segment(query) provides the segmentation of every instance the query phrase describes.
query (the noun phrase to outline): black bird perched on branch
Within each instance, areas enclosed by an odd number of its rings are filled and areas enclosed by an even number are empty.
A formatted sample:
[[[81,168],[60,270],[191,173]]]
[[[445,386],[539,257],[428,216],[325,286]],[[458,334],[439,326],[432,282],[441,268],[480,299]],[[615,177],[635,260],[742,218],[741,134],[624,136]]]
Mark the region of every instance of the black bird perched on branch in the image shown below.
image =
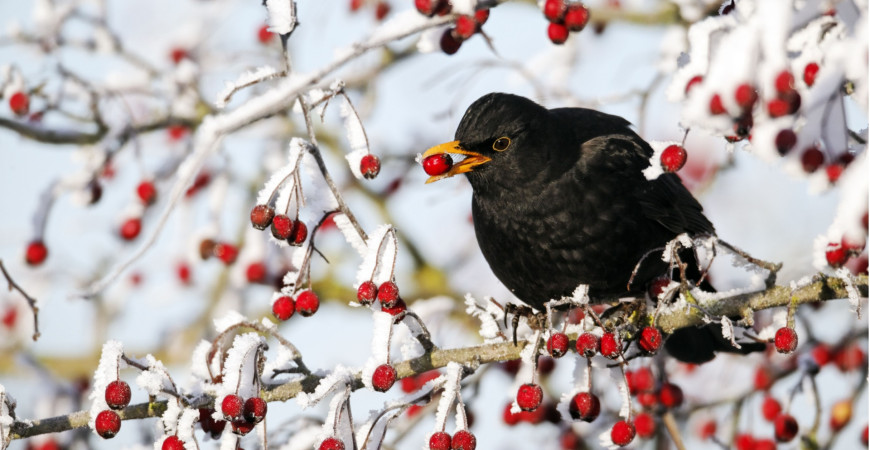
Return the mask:
[[[670,273],[668,265],[655,255],[644,260],[629,286],[633,270],[649,251],[660,248],[683,232],[692,235],[714,234],[714,227],[703,214],[701,206],[672,172],[648,181],[642,171],[651,165],[652,147],[629,128],[629,122],[622,118],[583,108],[559,108],[549,110],[528,99],[514,95],[493,92],[480,98],[467,109],[456,131],[455,140],[429,149],[423,156],[451,153],[466,156],[444,174],[431,177],[427,182],[465,173],[473,189],[472,210],[476,236],[483,254],[497,277],[523,302],[541,311],[547,301],[571,295],[580,283],[589,285],[592,300],[643,295],[650,280]],[[737,351],[715,326],[677,330],[665,345],[673,356],[686,362],[705,362],[715,357],[714,351]],[[691,249],[680,255],[698,273]],[[749,345],[741,351],[759,350],[758,345]]]

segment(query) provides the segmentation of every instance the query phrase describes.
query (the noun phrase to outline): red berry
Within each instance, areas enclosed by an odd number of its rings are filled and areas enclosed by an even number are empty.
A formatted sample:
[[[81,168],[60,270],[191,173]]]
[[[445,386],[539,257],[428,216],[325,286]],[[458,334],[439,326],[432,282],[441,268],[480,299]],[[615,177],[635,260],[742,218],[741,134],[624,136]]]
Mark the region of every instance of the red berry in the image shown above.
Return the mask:
[[[517,393],[517,403],[522,410],[527,411],[532,411],[538,408],[542,401],[543,397],[543,392],[540,386],[532,383],[527,383],[520,386]]]
[[[588,358],[590,358],[600,351],[600,341],[599,337],[591,333],[584,333],[579,336],[576,342],[576,349],[578,353]]]
[[[149,205],[153,204],[156,200],[157,192],[153,182],[149,180],[144,180],[138,184],[136,191],[139,198],[145,205]]]
[[[794,417],[788,414],[781,414],[774,420],[774,432],[776,440],[780,442],[789,442],[795,437],[798,431],[798,424]]]
[[[804,171],[808,173],[813,173],[824,164],[824,155],[817,147],[810,147],[804,151],[804,152],[801,156],[801,161]]]
[[[183,441],[175,435],[169,436],[162,442],[161,450],[184,450],[184,445]]]
[[[617,359],[621,352],[621,344],[616,334],[611,332],[605,332],[601,338],[601,345],[600,350],[602,355],[610,359]]]
[[[648,413],[643,412],[636,415],[634,422],[634,425],[638,436],[644,439],[649,439],[655,435],[656,427],[654,418]]]
[[[214,255],[224,263],[224,264],[229,265],[235,262],[238,255],[238,248],[231,244],[222,242],[215,244],[214,249]]]
[[[432,434],[429,439],[429,450],[450,450],[452,439],[449,433],[441,431]]]
[[[738,86],[735,92],[735,99],[738,105],[745,111],[751,110],[758,98],[757,90],[750,85],[745,83]]]
[[[866,365],[864,352],[860,347],[854,344],[838,351],[834,356],[834,362],[841,371],[846,372],[854,370]]]
[[[350,5],[349,7],[351,12],[355,12],[360,9],[363,3],[363,0],[350,0]]]
[[[765,419],[769,421],[774,421],[780,413],[782,409],[780,403],[774,398],[768,395],[764,399],[762,403],[762,414]]]
[[[188,57],[188,53],[185,49],[181,48],[173,48],[170,53],[170,58],[174,64],[178,64],[184,59]]]
[[[712,420],[708,420],[701,425],[699,429],[699,436],[702,440],[706,440],[711,438],[715,435],[717,430],[717,426],[716,422]]]
[[[28,265],[35,266],[42,264],[46,260],[48,253],[47,248],[42,240],[34,240],[29,243],[25,252],[25,260]]]
[[[785,94],[793,90],[794,86],[794,79],[792,75],[789,71],[785,70],[777,74],[775,81],[775,88],[779,94]]]
[[[836,163],[834,164],[828,165],[825,169],[827,177],[831,183],[836,183],[842,174],[844,170],[844,165]]]
[[[121,425],[121,420],[119,416],[115,411],[109,410],[104,410],[98,414],[95,420],[95,428],[98,434],[105,439],[111,439],[119,432]]]
[[[651,409],[657,406],[659,402],[659,399],[655,392],[640,392],[637,396],[638,403],[644,408]]]
[[[228,421],[240,421],[242,418],[244,402],[240,396],[233,394],[225,396],[221,403],[221,412]]]
[[[564,22],[569,31],[576,32],[580,31],[587,25],[589,18],[589,10],[581,3],[571,3],[568,7],[564,17]]]
[[[663,383],[659,393],[659,400],[663,406],[670,409],[677,408],[682,405],[684,398],[683,392],[678,385],[670,383]]]
[[[381,392],[385,392],[392,387],[396,380],[397,374],[395,369],[388,364],[380,364],[375,370],[372,376],[372,384],[375,390]]]
[[[407,310],[407,306],[403,299],[400,297],[392,304],[394,305],[387,307],[382,302],[381,307],[381,311],[389,314],[395,316]]]
[[[345,450],[345,446],[343,442],[338,439],[334,437],[329,437],[321,442],[319,446],[319,450]]]
[[[776,350],[780,353],[788,354],[792,353],[796,349],[798,342],[798,337],[794,329],[786,327],[776,330],[774,341]]]
[[[476,437],[470,432],[466,430],[460,430],[455,433],[452,438],[451,442],[451,446],[452,450],[475,450],[476,446]]]
[[[271,227],[271,231],[274,238],[280,240],[287,240],[291,235],[293,230],[294,220],[283,214],[277,214],[272,218]]]
[[[243,408],[243,416],[246,421],[254,423],[258,423],[264,419],[267,411],[267,404],[261,397],[251,397],[245,401]]]
[[[754,386],[756,390],[761,391],[765,391],[769,389],[773,382],[772,376],[768,370],[764,366],[759,366],[755,372],[754,381]]]
[[[861,434],[861,441],[866,448],[868,445],[868,425],[865,425]]]
[[[261,283],[265,281],[267,274],[267,268],[263,262],[254,262],[249,264],[246,270],[246,278],[248,282],[253,283]]]
[[[788,153],[795,145],[797,141],[797,136],[792,129],[784,129],[779,131],[775,139],[775,145],[780,155],[784,155]]]
[[[252,431],[256,424],[242,419],[242,420],[231,422],[232,433],[240,436],[244,436]]]
[[[273,40],[275,34],[270,31],[267,25],[263,25],[258,29],[257,36],[258,41],[262,44],[267,44]]]
[[[544,16],[551,22],[555,23],[557,22],[561,22],[565,15],[566,11],[566,6],[563,0],[546,0],[543,9]]]
[[[141,219],[137,217],[129,218],[122,223],[120,230],[120,236],[125,240],[130,241],[134,239],[138,236],[141,231]]]
[[[422,164],[425,172],[431,176],[435,176],[443,174],[447,172],[451,169],[453,164],[452,157],[448,154],[435,154],[437,155],[432,155],[424,159]]]
[[[626,446],[634,439],[635,433],[635,427],[631,424],[623,420],[620,420],[613,425],[610,435],[614,444],[621,446]]]
[[[129,404],[131,397],[131,390],[128,384],[121,380],[115,380],[108,384],[105,391],[105,398],[106,402],[111,409],[123,409]]]
[[[275,300],[272,306],[272,311],[275,317],[283,321],[287,320],[294,314],[295,310],[295,302],[291,297],[287,296],[281,296]]]
[[[568,28],[564,24],[558,23],[550,23],[547,30],[548,36],[551,41],[555,44],[562,44],[567,41],[569,34]]]
[[[703,81],[703,77],[700,75],[694,75],[688,82],[685,88],[685,93],[688,94],[691,89],[695,86],[699,84]]]
[[[482,9],[475,11],[474,17],[475,21],[478,25],[478,28],[487,22],[490,15],[490,9]]]
[[[825,254],[826,259],[829,265],[836,268],[840,267],[847,262],[849,258],[849,254],[846,249],[841,246],[843,245],[832,243],[828,243]]]
[[[439,0],[415,0],[415,6],[418,11],[422,14],[430,17],[433,16],[438,8]]]
[[[275,216],[275,212],[273,208],[264,204],[260,204],[251,209],[250,218],[253,227],[259,230],[263,230],[270,226]]]
[[[378,289],[376,285],[371,281],[364,281],[359,287],[357,291],[357,298],[359,302],[363,305],[369,305],[373,303],[378,293]]]
[[[391,9],[390,4],[384,1],[381,1],[377,3],[375,11],[375,16],[377,21],[383,20],[390,11]]]
[[[365,179],[373,179],[379,174],[381,166],[380,159],[375,155],[371,154],[367,154],[361,158],[360,163],[360,171]]]
[[[213,438],[217,439],[223,431],[226,425],[226,421],[220,420],[216,421],[211,417],[215,409],[207,408],[199,408],[201,426],[204,432],[209,433]]]
[[[783,99],[777,98],[769,101],[767,106],[769,115],[774,118],[784,116],[788,114],[791,109],[790,103]]]
[[[771,439],[759,439],[754,442],[753,450],[776,450],[777,446],[775,442]]]
[[[319,299],[316,294],[309,290],[304,290],[297,297],[295,303],[296,310],[304,317],[308,317],[316,313],[319,308]]]
[[[521,415],[518,413],[512,413],[512,403],[507,403],[503,411],[503,420],[506,424],[511,426],[515,425],[521,421]]]
[[[440,47],[442,51],[446,54],[451,55],[456,53],[459,49],[462,43],[461,40],[456,38],[452,29],[446,29],[442,35],[440,41]]]
[[[793,114],[797,112],[800,108],[802,99],[799,93],[798,94],[796,90],[792,90],[785,94],[782,94],[781,98],[788,104],[788,114]]]
[[[19,116],[26,115],[29,111],[29,97],[26,93],[20,92],[16,92],[10,96],[9,101],[10,108],[12,112]]]
[[[470,39],[477,30],[478,24],[474,17],[466,15],[461,15],[456,19],[455,26],[455,32],[458,38],[463,39]]]
[[[646,327],[641,331],[641,335],[638,344],[643,351],[649,354],[655,354],[660,348],[662,344],[662,336],[660,331],[654,327]]]
[[[289,244],[296,246],[300,246],[306,239],[308,234],[308,229],[306,225],[303,221],[299,220],[294,220],[291,233],[287,240]]]
[[[685,164],[687,158],[687,154],[684,148],[679,145],[669,145],[662,153],[660,159],[662,167],[666,172],[675,172],[681,169]]]
[[[754,450],[756,444],[756,440],[752,435],[747,433],[743,433],[736,436],[735,441],[735,450]]]
[[[597,396],[588,392],[582,392],[574,395],[569,404],[569,413],[574,420],[581,420],[587,422],[592,422],[597,418],[600,412],[600,402]]]
[[[554,358],[560,358],[568,351],[569,337],[564,333],[559,332],[551,335],[548,340],[546,346],[548,353]]]
[[[816,62],[811,62],[805,66],[804,71],[803,78],[806,85],[810,87],[814,84],[817,74],[819,70],[819,66]]]
[[[711,98],[709,104],[709,110],[712,115],[717,115],[724,114],[726,111],[722,102],[721,98],[719,94],[714,94]]]
[[[397,285],[392,281],[388,281],[383,283],[378,287],[377,294],[377,298],[383,306],[385,306],[388,308],[392,307],[397,300],[399,296],[399,290]]]
[[[171,141],[178,141],[182,139],[188,132],[188,128],[183,125],[171,125],[167,128],[167,132]],[[188,191],[188,196],[192,194],[196,189],[194,189],[195,183]]]
[[[665,292],[665,288],[670,284],[671,280],[669,277],[663,276],[662,277],[658,277],[652,280],[647,288],[648,294],[654,300],[659,298],[661,294]]]
[[[629,389],[631,394],[642,392],[652,391],[655,386],[655,380],[651,370],[647,367],[642,367],[633,372],[626,372],[629,384]]]
[[[821,367],[825,365],[832,360],[832,353],[830,347],[826,344],[823,343],[818,345],[812,349],[811,353],[817,365]]]

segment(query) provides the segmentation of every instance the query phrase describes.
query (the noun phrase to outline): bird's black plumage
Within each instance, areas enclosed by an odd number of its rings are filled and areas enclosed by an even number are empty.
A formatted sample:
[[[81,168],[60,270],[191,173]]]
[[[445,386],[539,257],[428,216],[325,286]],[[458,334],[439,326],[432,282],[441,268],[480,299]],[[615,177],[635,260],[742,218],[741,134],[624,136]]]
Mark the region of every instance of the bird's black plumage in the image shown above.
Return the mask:
[[[455,173],[465,173],[473,188],[472,213],[478,244],[494,273],[520,300],[540,310],[547,301],[570,295],[579,284],[589,284],[592,299],[603,299],[642,294],[651,279],[668,273],[668,266],[657,257],[646,258],[632,284],[627,286],[633,270],[648,251],[662,247],[679,234],[714,234],[714,227],[702,213],[702,208],[674,174],[667,173],[649,181],[641,171],[649,167],[653,149],[630,128],[630,124],[622,118],[583,108],[547,109],[524,97],[494,92],[480,98],[469,107],[456,130],[455,141],[443,145],[474,156]],[[705,328],[681,333],[692,342],[678,358],[698,362],[711,359],[715,350],[730,350],[728,343]]]

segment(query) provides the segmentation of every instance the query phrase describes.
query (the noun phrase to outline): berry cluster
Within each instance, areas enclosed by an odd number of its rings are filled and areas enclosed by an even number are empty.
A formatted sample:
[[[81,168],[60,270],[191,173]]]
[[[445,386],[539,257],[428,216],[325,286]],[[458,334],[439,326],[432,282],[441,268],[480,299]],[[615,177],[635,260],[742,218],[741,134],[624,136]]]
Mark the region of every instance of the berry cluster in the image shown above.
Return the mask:
[[[570,32],[578,32],[584,29],[589,19],[589,11],[582,3],[578,2],[566,4],[565,0],[545,0],[543,8],[543,13],[545,17],[550,23],[547,30],[548,37],[554,44],[562,44],[567,41]]]
[[[391,7],[389,3],[383,0],[378,0],[380,1],[375,2],[375,19],[379,21],[383,20],[387,16],[391,10]],[[349,8],[351,12],[356,12],[360,10],[365,2],[364,0],[350,0]]]
[[[378,286],[373,281],[369,280],[360,284],[357,291],[357,299],[359,303],[365,306],[372,305],[376,299],[379,301],[381,306],[381,310],[389,313],[395,316],[407,309],[405,302],[399,295],[399,289],[397,285],[394,281],[387,281]]]
[[[120,410],[125,408],[129,405],[131,398],[131,390],[128,384],[121,380],[116,380],[109,383],[106,387],[104,394],[105,400],[110,409],[102,411],[98,414],[95,420],[95,428],[98,434],[105,439],[113,438],[119,432],[121,425],[121,418],[115,410]]]
[[[226,421],[230,423],[233,433],[242,436],[247,434],[260,422],[264,419],[267,411],[267,404],[261,397],[252,397],[245,400],[236,394],[232,394],[224,397],[221,403],[221,411]]]
[[[306,224],[297,218],[291,218],[285,214],[275,214],[275,210],[270,205],[260,204],[253,207],[250,214],[250,219],[253,227],[259,230],[264,230],[269,227],[274,238],[283,241],[285,241],[294,246],[302,246],[308,235],[308,229]]]
[[[204,260],[214,257],[220,259],[225,265],[230,265],[234,263],[238,256],[239,250],[237,246],[226,242],[217,242],[211,239],[205,239],[200,242],[199,251],[200,257]]]
[[[458,430],[452,437],[449,433],[442,431],[436,432],[431,435],[429,441],[429,450],[476,450],[476,438],[473,433],[467,430]]]
[[[318,311],[320,302],[318,296],[313,292],[309,290],[303,290],[297,294],[295,299],[288,295],[281,295],[276,298],[272,305],[272,311],[275,317],[282,321],[286,321],[297,311],[304,317],[310,317]]]

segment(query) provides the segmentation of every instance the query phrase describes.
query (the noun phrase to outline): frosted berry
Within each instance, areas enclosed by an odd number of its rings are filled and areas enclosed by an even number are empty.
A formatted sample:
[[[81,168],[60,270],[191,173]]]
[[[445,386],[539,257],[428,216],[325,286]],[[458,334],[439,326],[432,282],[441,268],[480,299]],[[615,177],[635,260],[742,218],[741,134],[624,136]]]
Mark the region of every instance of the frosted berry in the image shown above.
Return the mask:
[[[392,307],[398,298],[399,296],[399,291],[398,286],[393,281],[388,281],[383,283],[378,287],[377,294],[377,298],[381,304],[387,307]]]
[[[572,3],[567,8],[564,18],[564,23],[569,31],[576,32],[583,30],[588,22],[589,18],[589,10],[581,3]]]
[[[722,102],[722,100],[719,94],[714,94],[711,98],[709,104],[709,110],[712,115],[717,115],[724,114],[726,111]]]
[[[476,450],[476,437],[470,432],[466,430],[460,430],[455,433],[452,438],[451,442],[451,446],[452,450]]]
[[[255,423],[247,421],[243,419],[237,421],[231,422],[232,433],[240,436],[244,436],[251,432],[256,425]]]
[[[319,446],[319,450],[345,450],[345,446],[343,442],[338,439],[334,437],[329,437],[321,442]]]
[[[758,98],[758,94],[754,87],[748,84],[740,84],[735,91],[735,99],[737,104],[745,111],[751,110]]]
[[[425,172],[431,176],[435,176],[443,174],[447,172],[451,169],[453,164],[452,157],[448,154],[435,154],[437,155],[432,155],[424,159],[422,163]]]
[[[548,26],[547,33],[550,40],[555,44],[562,44],[567,41],[569,34],[568,28],[564,24],[558,23],[550,23]]]
[[[251,397],[245,401],[243,408],[243,416],[246,421],[254,423],[258,423],[264,419],[267,411],[267,404],[261,397]]]
[[[119,416],[115,411],[109,410],[104,410],[98,414],[95,420],[95,428],[98,434],[105,439],[111,439],[119,432],[121,425],[121,420]]]
[[[578,353],[588,358],[593,356],[600,351],[600,341],[599,337],[591,333],[583,333],[578,338],[576,342],[576,349]]]
[[[474,35],[478,28],[478,24],[473,16],[465,15],[460,15],[456,20],[454,27],[455,27],[454,31],[458,38],[463,39],[468,39]]]
[[[271,231],[274,238],[280,240],[286,240],[292,235],[294,220],[283,214],[277,214],[272,218],[271,225]]]
[[[644,412],[637,414],[634,420],[634,424],[638,437],[645,439],[649,439],[655,435],[656,427],[654,418],[649,413]]]
[[[361,283],[357,291],[357,299],[361,305],[369,305],[373,303],[378,293],[378,289],[376,285],[371,281],[366,281]]]
[[[112,409],[116,410],[125,408],[129,404],[131,397],[131,390],[129,385],[125,382],[121,380],[115,380],[108,384],[105,391],[105,399],[108,406]]]
[[[613,443],[620,446],[626,446],[634,439],[636,431],[633,425],[621,419],[612,426],[610,435]]]
[[[849,254],[845,248],[841,245],[833,243],[829,243],[826,249],[825,254],[826,259],[828,264],[833,267],[837,268],[841,266],[846,263],[849,258]]]
[[[610,359],[617,359],[621,352],[621,344],[619,339],[615,333],[611,332],[606,332],[601,338],[600,350],[602,355]]]
[[[407,306],[403,299],[400,296],[393,304],[392,306],[386,306],[382,302],[381,307],[381,311],[389,314],[395,316],[407,310]]]
[[[805,84],[809,87],[813,86],[814,83],[819,70],[819,66],[816,62],[811,62],[806,65],[804,69],[803,77]]]
[[[319,308],[319,299],[316,294],[309,290],[305,290],[298,295],[295,302],[295,309],[304,317],[308,317],[316,313]]]
[[[221,242],[215,244],[214,249],[214,255],[224,263],[224,264],[229,265],[235,262],[239,252],[238,248],[234,245],[227,243]]]
[[[275,216],[275,212],[273,208],[265,204],[255,205],[250,214],[250,219],[253,227],[259,230],[263,230],[270,226]]]
[[[566,6],[564,0],[546,0],[544,4],[543,12],[546,19],[552,22],[561,22],[565,16],[566,12]]]
[[[794,78],[790,72],[786,71],[782,71],[776,76],[775,81],[775,88],[779,94],[786,94],[790,92],[794,89]]]
[[[546,346],[548,353],[554,358],[559,358],[568,352],[569,338],[565,333],[558,332],[553,334],[548,338]]]
[[[784,116],[790,113],[791,109],[789,102],[785,100],[780,98],[776,98],[769,101],[767,105],[768,112],[769,116],[775,118]]]
[[[26,115],[29,111],[29,97],[26,93],[20,92],[16,92],[10,96],[9,101],[10,108],[15,115],[21,116]]]
[[[597,396],[588,392],[582,392],[574,395],[569,404],[569,413],[574,420],[581,420],[587,422],[591,422],[595,420],[600,413],[600,402]]]
[[[824,155],[817,147],[810,147],[804,151],[804,152],[801,156],[801,161],[804,171],[808,173],[813,173],[824,164]]]
[[[762,414],[764,418],[768,421],[774,421],[779,415],[782,409],[779,401],[772,397],[768,395],[763,399],[762,404]]]
[[[305,241],[308,235],[308,230],[307,226],[303,221],[299,220],[294,220],[291,233],[287,240],[290,245],[299,246]]]
[[[138,184],[136,189],[137,195],[144,205],[149,205],[153,204],[156,200],[157,192],[153,182],[149,180],[144,180]]]
[[[648,294],[652,299],[657,299],[664,293],[667,286],[671,283],[671,278],[664,276],[658,277],[652,280],[647,288]]]
[[[462,43],[463,42],[454,35],[454,30],[446,29],[442,35],[439,44],[442,51],[446,54],[451,55],[456,53],[459,49]]]
[[[662,336],[660,331],[654,327],[646,327],[642,329],[640,338],[638,344],[643,351],[649,354],[655,354],[660,348],[662,344]]]
[[[161,450],[184,450],[184,443],[175,435],[166,438],[162,443]]]
[[[450,450],[452,438],[449,434],[443,431],[439,431],[432,434],[429,439],[429,450]]]
[[[799,429],[798,424],[794,417],[788,414],[781,414],[774,420],[774,432],[776,440],[780,442],[789,442],[795,437]]]
[[[295,302],[291,297],[287,296],[282,296],[276,299],[272,305],[272,311],[275,317],[282,321],[286,321],[294,314],[295,310]]]
[[[375,10],[375,17],[377,21],[383,20],[390,11],[391,8],[388,2],[381,1],[377,3]]]
[[[785,129],[780,131],[779,131],[775,138],[775,145],[780,155],[784,155],[788,153],[795,145],[797,141],[797,136],[792,129]]]
[[[667,172],[675,172],[679,170],[684,166],[687,159],[687,154],[684,148],[679,145],[671,145],[666,147],[662,153],[660,159],[663,170]]]
[[[660,403],[667,408],[677,408],[682,405],[684,399],[684,395],[681,388],[675,384],[669,383],[663,383],[660,389],[659,398]]]
[[[42,240],[34,240],[29,243],[25,252],[25,260],[28,265],[35,266],[42,264],[46,259],[48,255],[48,251],[47,248]]]
[[[695,86],[699,84],[703,81],[703,77],[700,75],[696,75],[691,78],[687,83],[686,87],[685,88],[685,93],[688,94],[691,89]]]
[[[249,283],[261,283],[265,281],[267,274],[267,268],[263,262],[254,262],[250,263],[246,269],[246,278]]]
[[[388,364],[380,364],[375,370],[372,376],[372,384],[375,390],[381,392],[385,392],[392,387],[396,380],[397,374],[395,369]]]
[[[225,396],[221,403],[221,411],[224,417],[229,421],[240,421],[242,418],[244,402],[240,396],[233,394]]]
[[[539,385],[531,383],[527,383],[520,386],[517,393],[516,400],[520,408],[525,411],[532,411],[538,408],[542,402],[543,396],[543,391]]]
[[[379,174],[381,166],[380,159],[375,155],[371,154],[367,154],[361,158],[360,163],[360,171],[365,179],[373,179]]]
[[[798,341],[798,337],[793,328],[784,327],[777,330],[775,335],[774,342],[776,350],[780,353],[788,354],[792,353],[796,349]]]
[[[121,238],[125,240],[130,241],[136,238],[140,234],[142,225],[141,223],[141,219],[136,217],[132,218],[128,218],[123,222],[119,231]]]

